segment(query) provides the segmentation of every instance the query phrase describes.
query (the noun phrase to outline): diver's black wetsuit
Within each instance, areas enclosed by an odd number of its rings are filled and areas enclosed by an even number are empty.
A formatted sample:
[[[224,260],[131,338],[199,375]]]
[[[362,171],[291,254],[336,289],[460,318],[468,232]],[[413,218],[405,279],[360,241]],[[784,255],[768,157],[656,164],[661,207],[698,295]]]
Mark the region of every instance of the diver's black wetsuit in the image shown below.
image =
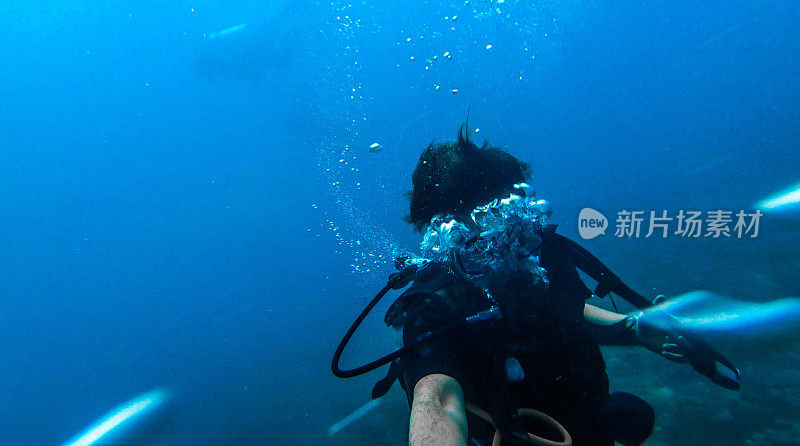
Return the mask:
[[[490,413],[501,431],[513,428],[511,415],[518,408],[533,408],[552,416],[569,431],[575,445],[614,445],[600,422],[603,405],[609,394],[609,385],[601,352],[583,316],[584,302],[593,294],[581,280],[575,267],[560,253],[544,244],[540,253],[540,264],[547,270],[548,286],[533,283],[531,273],[515,274],[502,284],[489,288],[503,315],[502,319],[454,330],[423,348],[402,358],[401,382],[411,403],[415,384],[426,375],[438,372],[455,378],[463,387],[465,399]],[[414,317],[404,324],[403,339],[407,346],[426,332],[436,330],[456,317],[469,316],[487,308],[487,298],[483,292],[458,277],[446,263],[431,263],[424,269],[404,295],[419,289],[438,292],[441,297],[416,310]],[[468,421],[470,437],[489,445],[494,429],[487,423],[469,413]],[[506,360],[516,358],[524,372],[524,380],[510,383],[506,376]],[[533,432],[545,437],[558,438],[539,428]],[[510,438],[504,438],[504,444],[515,444]]]

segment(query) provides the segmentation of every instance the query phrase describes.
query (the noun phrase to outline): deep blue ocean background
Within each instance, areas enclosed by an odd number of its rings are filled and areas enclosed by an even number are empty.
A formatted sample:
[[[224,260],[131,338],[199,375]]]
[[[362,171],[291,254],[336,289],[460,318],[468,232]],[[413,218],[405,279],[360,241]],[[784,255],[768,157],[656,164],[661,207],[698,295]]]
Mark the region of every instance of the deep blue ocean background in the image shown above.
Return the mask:
[[[473,139],[491,142],[532,163],[537,194],[551,201],[562,233],[577,239],[577,213],[587,206],[611,215],[621,210],[751,209],[756,201],[800,181],[800,8],[795,2],[527,1],[408,2],[100,1],[4,0],[0,6],[0,353],[0,445],[46,445],[64,442],[114,407],[151,388],[166,387],[174,396],[168,412],[129,444],[390,444],[405,444],[408,413],[404,395],[396,386],[382,405],[333,437],[326,429],[368,400],[371,387],[383,371],[344,382],[330,375],[330,358],[339,338],[391,271],[393,254],[416,251],[420,237],[404,221],[410,177],[420,151],[430,142],[453,139],[468,113]],[[742,391],[719,389],[686,366],[672,364],[643,349],[608,349],[607,362],[613,389],[638,393],[659,413],[653,445],[800,445],[800,350],[796,341],[718,344],[743,369]],[[764,216],[756,239],[619,239],[609,236],[582,242],[635,288],[650,296],[705,289],[752,302],[800,295],[799,215]],[[343,359],[349,366],[371,359],[396,345],[381,320],[387,301],[371,316]],[[247,27],[221,36],[210,34],[242,24]],[[368,150],[375,141],[385,149],[375,154]]]

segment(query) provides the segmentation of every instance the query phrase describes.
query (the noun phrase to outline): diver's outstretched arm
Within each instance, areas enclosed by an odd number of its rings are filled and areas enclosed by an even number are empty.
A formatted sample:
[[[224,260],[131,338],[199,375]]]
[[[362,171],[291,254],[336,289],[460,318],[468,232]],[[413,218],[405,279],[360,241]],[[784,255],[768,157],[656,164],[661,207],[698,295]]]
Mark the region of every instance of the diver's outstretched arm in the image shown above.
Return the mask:
[[[584,304],[583,318],[587,321],[596,341],[602,345],[630,346],[637,345],[641,345],[635,335],[634,331],[628,328],[625,323],[627,315],[610,311],[588,304]]]
[[[585,303],[583,314],[586,321],[595,325],[608,326],[615,324],[623,320],[627,317],[625,314],[618,313],[607,310],[591,305]]]
[[[677,344],[670,337],[670,332],[658,330],[649,325],[644,330],[640,318],[642,313],[630,315],[613,312],[592,305],[584,304],[584,319],[592,325],[595,337],[600,344],[609,345],[642,345],[649,349],[674,362],[684,363],[688,360]]]
[[[409,435],[409,446],[466,446],[468,438],[465,403],[462,389],[459,383],[452,377],[442,374],[432,374],[424,377],[417,382],[414,389],[411,411]]]

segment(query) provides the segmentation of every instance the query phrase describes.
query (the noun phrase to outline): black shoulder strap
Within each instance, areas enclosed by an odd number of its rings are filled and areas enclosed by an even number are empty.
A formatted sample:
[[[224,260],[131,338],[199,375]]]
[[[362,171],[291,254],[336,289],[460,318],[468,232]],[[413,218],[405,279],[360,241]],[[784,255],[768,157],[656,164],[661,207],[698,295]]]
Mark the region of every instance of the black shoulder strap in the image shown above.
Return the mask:
[[[385,377],[378,381],[373,387],[371,394],[371,399],[376,399],[382,397],[388,392],[396,379],[402,384],[401,373],[402,375],[401,359],[398,358],[392,361]]]
[[[548,225],[542,228],[542,237],[544,242],[553,246],[565,254],[573,264],[597,282],[594,294],[600,297],[605,297],[611,292],[615,293],[637,308],[642,310],[653,305],[651,301],[628,286],[615,274],[595,256],[577,243],[555,232],[557,225]]]

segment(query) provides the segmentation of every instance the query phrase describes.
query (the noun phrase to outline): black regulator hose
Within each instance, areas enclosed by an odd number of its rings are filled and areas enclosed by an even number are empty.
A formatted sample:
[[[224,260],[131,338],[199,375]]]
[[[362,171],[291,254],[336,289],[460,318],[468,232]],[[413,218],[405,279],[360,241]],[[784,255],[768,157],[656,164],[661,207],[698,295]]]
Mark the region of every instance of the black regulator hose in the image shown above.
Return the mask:
[[[462,325],[499,318],[501,312],[496,306],[470,317],[456,321],[440,329],[425,334],[412,343],[367,364],[351,369],[342,370],[339,365],[342,353],[354,333],[376,304],[392,289],[399,289],[407,285],[416,272],[417,266],[413,265],[401,271],[391,275],[387,284],[376,295],[362,311],[350,327],[340,342],[333,356],[331,370],[334,375],[340,378],[348,378],[361,375],[376,369],[393,361],[418,348],[422,345],[435,339],[455,328]],[[430,292],[419,292],[425,294]]]
[[[440,336],[451,329],[465,322],[461,321],[451,324],[443,328],[422,336],[415,342],[399,349],[378,359],[356,368],[343,370],[339,367],[340,358],[347,344],[354,333],[367,315],[372,309],[391,288],[388,284],[378,293],[357,318],[348,330],[339,344],[333,356],[331,367],[332,373],[339,378],[348,378],[358,376],[374,370],[393,361],[429,341]]]
[[[336,376],[342,378],[347,378],[357,376],[368,372],[384,365],[392,361],[402,355],[401,349],[372,362],[356,368],[347,370],[342,370],[339,366],[340,358],[346,346],[353,334],[376,304],[383,298],[388,291],[392,289],[390,282],[382,289],[381,289],[368,305],[364,309],[350,327],[339,344],[333,356],[331,367],[332,373]]]
[[[407,285],[417,272],[418,267],[415,265],[410,265],[402,270],[389,276],[388,282],[376,295],[362,311],[350,327],[340,342],[333,356],[331,367],[332,373],[336,376],[342,378],[347,378],[361,375],[378,368],[398,358],[406,353],[410,350],[410,346],[402,348],[376,360],[364,365],[353,369],[343,370],[339,367],[340,358],[347,344],[357,329],[378,302],[392,289],[400,289]]]

